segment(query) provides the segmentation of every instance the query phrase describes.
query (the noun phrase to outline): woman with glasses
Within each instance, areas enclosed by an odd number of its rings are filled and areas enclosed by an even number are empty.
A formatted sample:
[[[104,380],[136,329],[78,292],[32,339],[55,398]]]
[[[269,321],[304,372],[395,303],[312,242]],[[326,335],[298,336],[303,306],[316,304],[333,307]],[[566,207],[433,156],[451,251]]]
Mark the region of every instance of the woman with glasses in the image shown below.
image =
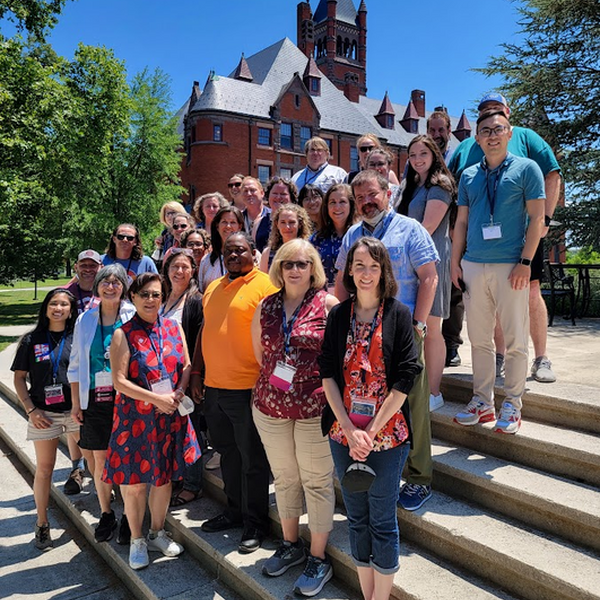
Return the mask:
[[[11,368],[14,373],[14,387],[28,417],[27,440],[34,442],[36,461],[33,488],[37,517],[35,528],[35,546],[42,551],[53,546],[48,519],[48,507],[53,473],[60,436],[64,433],[77,436],[78,427],[71,417],[71,390],[68,383],[67,374],[73,329],[78,312],[76,299],[69,291],[58,288],[49,292],[43,300],[35,328],[21,338]]]
[[[116,329],[131,319],[135,310],[126,299],[128,284],[124,268],[119,263],[103,267],[95,278],[93,292],[100,300],[100,305],[85,312],[78,318],[75,327],[68,376],[71,386],[73,402],[71,412],[73,419],[80,427],[80,446],[87,461],[88,467],[93,476],[101,514],[99,522],[95,530],[95,540],[99,542],[110,541],[117,526],[116,516],[111,507],[112,486],[103,482],[102,477],[110,435],[112,430],[115,393],[113,387],[110,363],[110,349],[112,337]],[[129,544],[127,517],[123,514],[118,537],[119,543]]]
[[[420,222],[432,237],[440,258],[436,266],[438,278],[438,283],[432,308],[426,322],[427,332],[424,343],[425,360],[430,389],[430,409],[435,410],[441,407],[444,402],[440,389],[441,381],[446,358],[446,348],[441,329],[443,320],[449,317],[451,288],[450,266],[451,244],[449,234],[450,211],[456,197],[456,186],[453,178],[446,166],[436,142],[427,135],[413,137],[408,147],[408,162],[406,182],[398,212],[413,218]]]
[[[312,231],[312,226],[311,221],[307,213],[301,206],[292,203],[280,206],[273,216],[272,220],[273,224],[268,244],[261,254],[259,267],[263,272],[268,273],[276,253],[283,244],[293,239],[298,238],[308,240]]]
[[[325,193],[319,188],[311,184],[308,184],[302,188],[299,194],[299,203],[307,212],[313,224],[314,229],[319,229],[322,225],[321,212],[321,208]]]
[[[335,283],[336,272],[335,263],[341,247],[342,240],[349,227],[355,223],[356,215],[355,202],[351,186],[342,183],[332,186],[327,193],[321,207],[321,227],[311,236],[310,240],[317,250],[321,258],[327,279],[328,290],[332,291]]]
[[[174,238],[173,247],[176,248],[181,247],[181,237],[185,231],[195,228],[194,218],[186,213],[182,214],[179,214],[174,217],[171,229]]]
[[[182,547],[170,539],[163,527],[171,496],[172,482],[183,478],[185,465],[194,463],[201,456],[195,433],[187,416],[180,416],[178,408],[188,384],[190,373],[190,362],[181,327],[177,322],[167,317],[161,317],[159,311],[164,300],[161,279],[158,274],[142,274],[130,285],[129,296],[137,311],[131,320],[115,331],[111,344],[110,357],[114,386],[118,393],[115,402],[114,419],[103,476],[105,483],[121,485],[131,533],[129,563],[132,569],[141,569],[149,565],[148,550],[157,551],[167,556],[177,556],[183,551]],[[150,509],[150,529],[147,539],[142,535],[142,525],[147,503]]]
[[[305,239],[295,239],[282,245],[276,254],[268,276],[280,291],[262,300],[256,310],[252,325],[252,338],[255,355],[261,367],[253,398],[253,418],[262,440],[273,474],[278,510],[283,531],[283,540],[275,554],[263,564],[263,574],[277,577],[293,566],[305,564],[303,572],[294,584],[294,592],[311,597],[318,593],[333,574],[331,564],[324,552],[332,526],[335,500],[333,482],[333,466],[327,440],[321,431],[321,415],[326,404],[317,362],[320,351],[328,312],[339,301],[324,290],[326,279],[317,250]],[[299,518],[304,512],[303,503],[305,497],[311,540],[308,556],[299,534]]]
[[[149,257],[144,256],[138,228],[132,224],[124,223],[117,226],[113,232],[106,253],[101,257],[103,266],[117,263],[124,267],[128,278],[129,284],[141,273],[146,272],[157,273],[157,269],[153,261]]]
[[[178,214],[185,214],[186,212],[184,207],[180,202],[173,201],[165,203],[161,208],[160,213],[160,221],[164,226],[164,228],[160,235],[155,240],[156,249],[152,257],[155,262],[159,263],[166,252],[173,244],[173,237],[170,230],[174,216]]]
[[[381,148],[382,144],[375,134],[369,133],[361,136],[357,139],[356,146],[358,153],[358,163],[359,169],[355,171],[350,172],[347,179],[347,183],[350,184],[358,172],[367,168],[366,161],[370,152],[376,148]],[[391,169],[389,175],[389,180],[392,185],[398,185],[399,183],[398,179],[394,172]]]
[[[228,207],[229,203],[220,192],[212,192],[200,196],[195,202],[193,207],[192,214],[197,224],[197,227],[210,231],[212,221],[217,212],[222,208]]]
[[[241,192],[242,183],[245,177],[242,173],[237,173],[232,176],[229,180],[227,186],[231,204],[241,211],[245,210],[245,204]]]
[[[203,293],[211,282],[225,275],[227,271],[224,266],[223,257],[223,249],[225,240],[233,233],[244,231],[244,218],[241,211],[232,206],[220,210],[216,215],[211,225],[211,252],[203,257],[200,264],[198,272],[198,284],[199,290]]]
[[[198,280],[198,269],[202,259],[210,250],[210,237],[206,230],[202,229],[188,229],[182,234],[180,242],[182,247],[192,250],[193,255],[196,265],[196,269],[193,276]]]
[[[366,158],[366,168],[368,169],[375,170],[388,180],[391,193],[390,198],[390,206],[395,209],[397,208],[400,202],[401,191],[401,187],[390,182],[392,172],[391,167],[393,156],[389,151],[382,147],[379,147],[372,150]]]

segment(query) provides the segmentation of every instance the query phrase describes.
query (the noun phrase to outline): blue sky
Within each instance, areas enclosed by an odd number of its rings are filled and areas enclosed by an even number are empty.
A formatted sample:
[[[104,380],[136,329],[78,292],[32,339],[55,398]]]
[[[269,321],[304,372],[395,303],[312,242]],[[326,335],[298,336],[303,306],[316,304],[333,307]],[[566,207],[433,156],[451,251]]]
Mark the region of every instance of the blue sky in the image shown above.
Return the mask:
[[[146,67],[159,67],[172,77],[173,108],[178,109],[189,95],[194,79],[203,86],[212,68],[220,75],[228,75],[236,66],[243,51],[247,57],[287,36],[296,43],[296,0],[207,1],[199,0],[80,0],[68,2],[50,38],[56,52],[71,58],[78,42],[112,48],[117,57],[125,61],[129,75],[133,75]],[[485,65],[488,57],[500,52],[500,43],[516,41],[518,30],[517,4],[507,0],[421,0],[414,2],[399,0],[367,0],[367,84],[369,97],[382,98],[387,89],[393,102],[407,104],[412,89],[425,89],[427,110],[444,103],[452,115],[459,115],[464,108],[471,112],[478,98],[501,82],[470,72],[471,68]],[[312,0],[311,5],[314,12],[319,1]]]

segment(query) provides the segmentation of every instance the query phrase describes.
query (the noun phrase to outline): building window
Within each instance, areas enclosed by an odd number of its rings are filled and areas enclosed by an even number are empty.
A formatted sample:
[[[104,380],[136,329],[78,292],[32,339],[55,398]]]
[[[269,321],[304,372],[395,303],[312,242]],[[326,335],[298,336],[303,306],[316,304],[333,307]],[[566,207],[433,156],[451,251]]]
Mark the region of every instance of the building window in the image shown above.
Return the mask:
[[[267,128],[259,127],[258,130],[258,144],[262,146],[271,146],[271,129]]]
[[[352,146],[350,149],[350,170],[353,171],[359,171],[358,151],[356,147]]]
[[[258,165],[257,169],[259,181],[265,186],[269,180],[271,176],[271,167],[267,165]]]
[[[332,148],[332,140],[330,139],[325,139],[324,137],[324,141],[325,141],[327,145],[329,150],[329,154],[332,156],[333,155]]]
[[[394,116],[392,115],[386,115],[386,128],[390,129],[394,129]]]
[[[295,104],[296,108],[300,108],[301,102],[300,95],[296,94],[295,97]]]
[[[223,129],[221,124],[214,124],[213,127],[213,141],[218,142],[222,142],[223,140]]]
[[[292,150],[293,148],[293,133],[292,124],[288,123],[281,123],[280,130],[280,142],[281,148]]]
[[[304,147],[306,143],[312,136],[312,132],[310,127],[302,126],[300,130],[301,146],[303,150],[305,148]]]
[[[288,180],[292,178],[293,172],[291,168],[286,168],[282,167],[280,170],[280,177]]]
[[[314,95],[319,95],[320,93],[320,80],[317,78],[310,78],[310,93]]]

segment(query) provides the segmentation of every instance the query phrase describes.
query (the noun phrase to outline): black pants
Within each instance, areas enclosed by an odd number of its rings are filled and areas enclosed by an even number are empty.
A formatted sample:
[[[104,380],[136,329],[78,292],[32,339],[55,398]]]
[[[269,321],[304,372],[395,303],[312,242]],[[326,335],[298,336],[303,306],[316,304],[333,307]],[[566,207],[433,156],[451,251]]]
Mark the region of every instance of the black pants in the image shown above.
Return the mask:
[[[442,334],[444,338],[447,350],[453,349],[456,350],[463,342],[461,335],[463,325],[464,313],[464,305],[461,290],[452,284],[451,290],[450,309],[450,314],[448,318],[443,321],[442,328]]]
[[[228,504],[228,516],[235,521],[243,521],[244,527],[254,527],[267,535],[269,531],[269,519],[268,515],[269,497],[268,493],[270,470],[264,449],[252,418],[251,407],[251,390],[230,390],[206,387],[205,396],[205,415],[213,447],[221,454],[221,467]]]

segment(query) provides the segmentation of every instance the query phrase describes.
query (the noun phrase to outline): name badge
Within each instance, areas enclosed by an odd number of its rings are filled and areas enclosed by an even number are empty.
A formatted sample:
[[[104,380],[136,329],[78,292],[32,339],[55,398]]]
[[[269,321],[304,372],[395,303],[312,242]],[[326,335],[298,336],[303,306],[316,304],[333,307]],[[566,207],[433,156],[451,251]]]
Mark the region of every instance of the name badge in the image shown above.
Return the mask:
[[[151,391],[154,393],[163,395],[170,394],[173,390],[172,384],[170,378],[166,377],[150,382]]]
[[[95,402],[112,402],[114,399],[114,391],[111,372],[103,371],[95,373]]]
[[[186,416],[194,411],[195,405],[191,398],[184,396],[181,400],[180,404],[178,406],[178,411],[181,416]]]
[[[292,386],[292,382],[296,371],[296,368],[288,364],[281,361],[278,361],[272,375],[270,376],[269,383],[275,387],[283,391],[289,391]]]
[[[65,401],[62,384],[58,384],[54,385],[46,386],[44,388],[45,402],[47,405],[51,405],[63,403]]]
[[[483,240],[493,240],[502,238],[502,227],[500,223],[492,223],[482,227]]]
[[[349,415],[351,422],[356,426],[362,429],[364,429],[376,414],[376,400],[372,398],[353,396],[351,399],[351,405]]]

